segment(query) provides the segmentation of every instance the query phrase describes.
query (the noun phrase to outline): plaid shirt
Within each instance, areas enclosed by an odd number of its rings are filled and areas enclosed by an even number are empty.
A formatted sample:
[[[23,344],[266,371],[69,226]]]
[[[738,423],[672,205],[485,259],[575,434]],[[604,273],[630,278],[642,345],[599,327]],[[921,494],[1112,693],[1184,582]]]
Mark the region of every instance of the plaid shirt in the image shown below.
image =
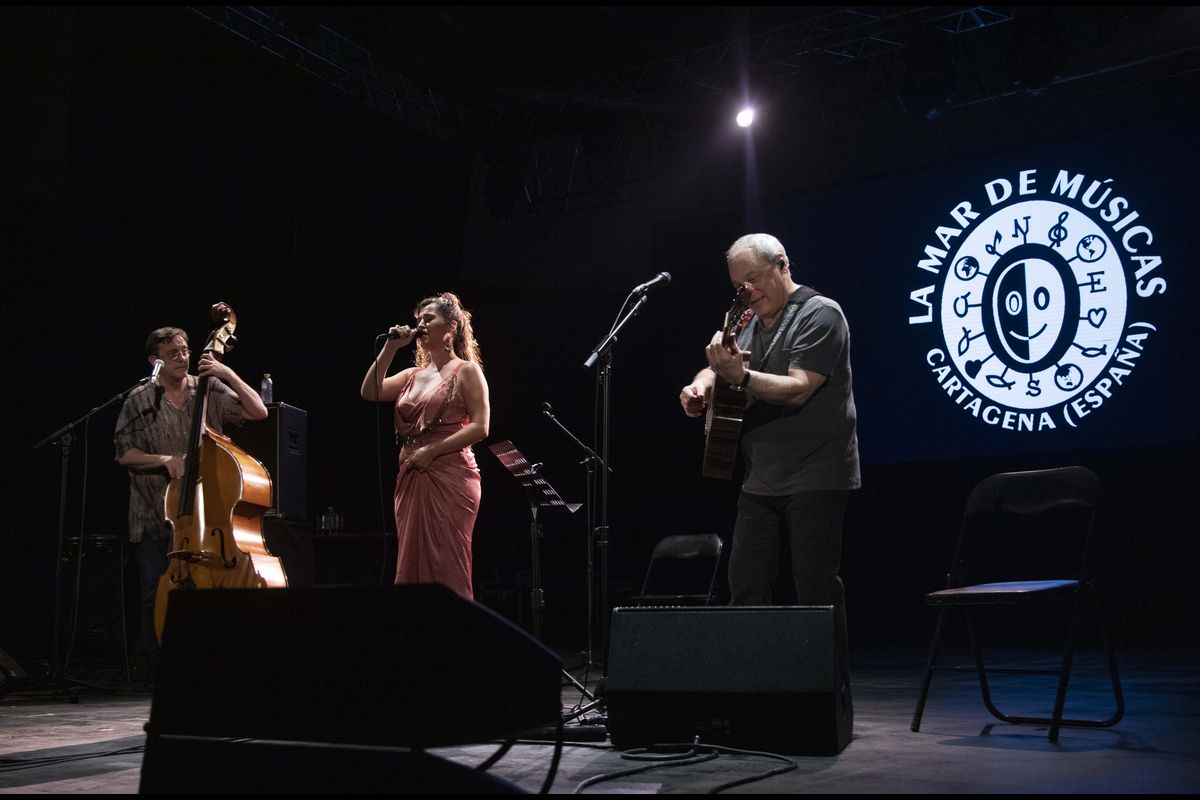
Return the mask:
[[[199,378],[188,374],[184,407],[177,408],[164,399],[165,391],[155,383],[139,387],[126,398],[118,418],[114,435],[114,444],[118,461],[132,447],[148,454],[184,456],[187,452],[191,423]],[[152,467],[127,467],[130,476],[129,537],[132,543],[140,542],[145,534],[153,538],[166,538],[171,532],[166,520],[165,495],[170,480],[165,466]],[[207,426],[220,434],[226,424],[240,425],[244,419],[240,402],[235,392],[219,380],[212,377],[208,387]]]

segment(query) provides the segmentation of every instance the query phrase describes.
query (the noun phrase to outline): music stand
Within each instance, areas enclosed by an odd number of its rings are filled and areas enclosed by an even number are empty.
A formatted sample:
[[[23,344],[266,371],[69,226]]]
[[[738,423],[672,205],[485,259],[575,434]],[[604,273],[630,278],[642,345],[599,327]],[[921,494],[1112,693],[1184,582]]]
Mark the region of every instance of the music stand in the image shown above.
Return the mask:
[[[489,445],[489,449],[501,463],[518,481],[525,490],[531,513],[531,537],[532,583],[530,596],[532,609],[532,624],[534,636],[541,639],[541,610],[544,606],[544,595],[541,583],[540,558],[540,544],[541,532],[538,517],[539,508],[562,508],[573,514],[582,504],[565,502],[552,486],[540,475],[541,463],[531,463],[515,446],[509,439]],[[595,699],[581,683],[565,670],[561,672],[589,699]]]

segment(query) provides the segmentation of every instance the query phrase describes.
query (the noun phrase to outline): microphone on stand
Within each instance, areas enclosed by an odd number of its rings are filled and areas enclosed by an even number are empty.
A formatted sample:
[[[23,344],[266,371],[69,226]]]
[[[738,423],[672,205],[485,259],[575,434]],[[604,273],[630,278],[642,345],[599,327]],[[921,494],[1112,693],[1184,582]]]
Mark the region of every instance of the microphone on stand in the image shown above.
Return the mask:
[[[542,406],[543,414],[548,417],[553,418],[552,407],[548,402],[543,402]]]
[[[155,383],[164,365],[163,359],[156,359],[153,365],[151,375],[143,381],[145,383],[151,384]]]
[[[642,294],[657,286],[669,284],[671,280],[671,275],[665,271],[660,273],[651,280],[641,284],[633,289],[633,294]]]

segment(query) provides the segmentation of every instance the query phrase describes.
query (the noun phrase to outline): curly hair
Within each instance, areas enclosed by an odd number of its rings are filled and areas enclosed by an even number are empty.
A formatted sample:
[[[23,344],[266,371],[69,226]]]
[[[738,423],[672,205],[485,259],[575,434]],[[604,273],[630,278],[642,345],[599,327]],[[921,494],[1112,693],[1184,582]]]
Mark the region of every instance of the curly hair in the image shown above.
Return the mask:
[[[446,321],[458,323],[457,331],[452,344],[454,354],[461,359],[474,362],[482,368],[482,361],[479,347],[473,333],[471,312],[464,308],[459,298],[451,292],[444,292],[422,299],[413,310],[414,317],[424,308],[432,304]],[[430,360],[427,350],[418,347],[415,352],[415,362],[418,367],[427,366]]]

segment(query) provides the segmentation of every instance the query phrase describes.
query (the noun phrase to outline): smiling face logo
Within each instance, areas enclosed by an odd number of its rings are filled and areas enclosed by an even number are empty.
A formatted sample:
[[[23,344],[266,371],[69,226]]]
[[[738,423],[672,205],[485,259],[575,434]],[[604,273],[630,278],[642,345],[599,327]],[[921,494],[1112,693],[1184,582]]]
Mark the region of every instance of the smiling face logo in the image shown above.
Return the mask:
[[[1015,203],[978,222],[956,252],[942,288],[941,327],[951,359],[974,390],[1005,408],[1040,409],[1065,401],[1099,375],[1113,354],[1124,327],[1127,287],[1121,263],[1100,225],[1074,208],[1057,202],[1036,200]]]
[[[1040,431],[1066,425],[1073,427],[1115,395],[1133,371],[1149,339],[1159,328],[1145,317],[1150,299],[1166,293],[1168,282],[1153,233],[1127,198],[1118,195],[1112,179],[1090,179],[1066,170],[1045,174],[1023,169],[1014,181],[999,177],[985,183],[986,204],[976,197],[962,200],[949,210],[948,220],[937,226],[916,265],[923,284],[910,293],[909,325],[928,333],[921,342],[924,364],[939,388],[956,406],[986,424],[1016,431]]]
[[[991,312],[983,315],[982,321],[988,345],[1003,364],[1017,371],[1034,373],[1058,362],[1069,348],[1078,330],[1080,295],[1068,262],[1051,248],[1038,244],[1024,244],[1007,251],[989,272],[983,291],[984,302]]]

